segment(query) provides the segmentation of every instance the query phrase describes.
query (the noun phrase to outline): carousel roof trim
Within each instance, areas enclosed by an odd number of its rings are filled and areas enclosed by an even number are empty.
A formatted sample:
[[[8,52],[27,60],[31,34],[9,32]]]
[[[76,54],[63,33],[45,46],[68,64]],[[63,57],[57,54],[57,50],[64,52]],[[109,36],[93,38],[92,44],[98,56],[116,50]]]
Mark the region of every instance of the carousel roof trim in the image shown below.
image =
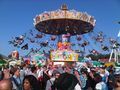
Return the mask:
[[[63,9],[59,9],[54,11],[47,11],[49,12],[45,11],[44,13],[37,15],[36,16],[34,19],[34,23],[33,23],[35,26],[39,23],[43,21],[51,20],[56,19],[74,19],[84,21],[89,23],[93,25],[94,27],[95,25],[95,23],[96,21],[93,16],[92,16],[85,12],[79,12],[75,10],[68,10],[66,6],[66,9],[65,6],[63,7],[61,8]]]

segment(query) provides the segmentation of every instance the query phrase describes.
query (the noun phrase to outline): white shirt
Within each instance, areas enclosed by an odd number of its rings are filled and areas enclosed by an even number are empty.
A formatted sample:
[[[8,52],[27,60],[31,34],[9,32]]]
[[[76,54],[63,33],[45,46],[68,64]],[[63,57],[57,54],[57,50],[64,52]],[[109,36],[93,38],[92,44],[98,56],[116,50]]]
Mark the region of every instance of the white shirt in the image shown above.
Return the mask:
[[[55,78],[53,77],[49,80],[47,80],[46,89],[44,90],[51,90],[51,86],[52,86],[55,80]]]
[[[81,86],[78,84],[77,84],[74,89],[75,90],[81,90]]]

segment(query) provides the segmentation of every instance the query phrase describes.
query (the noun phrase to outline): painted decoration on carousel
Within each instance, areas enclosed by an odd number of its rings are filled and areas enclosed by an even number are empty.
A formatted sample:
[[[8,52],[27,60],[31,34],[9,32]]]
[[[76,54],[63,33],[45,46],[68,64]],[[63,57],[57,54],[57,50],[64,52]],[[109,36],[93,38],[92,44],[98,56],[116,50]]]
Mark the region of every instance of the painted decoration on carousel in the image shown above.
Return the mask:
[[[59,42],[58,42],[57,46],[59,50],[67,49],[70,50],[70,45],[72,45],[68,42],[63,42],[65,43]]]
[[[78,54],[71,50],[64,49],[62,50],[58,50],[54,51],[56,50],[52,51],[51,50],[50,56],[52,61],[78,61]]]
[[[44,54],[39,54],[37,53],[33,55],[32,58],[33,61],[46,60],[46,56],[45,58]]]
[[[93,19],[95,18],[89,15],[85,12],[84,13],[80,12],[78,12],[75,10],[66,11],[62,10],[55,10],[57,11],[45,12],[43,14],[37,15],[35,19],[34,20],[34,25],[35,25],[40,22],[52,19],[66,19],[64,18],[69,19],[73,19],[80,20],[91,23],[94,27],[95,26],[95,22],[97,22]]]
[[[46,57],[44,53],[43,52],[39,52],[37,53],[36,53],[32,55],[31,56],[31,61],[35,63],[36,64],[38,64],[45,65],[46,61]]]

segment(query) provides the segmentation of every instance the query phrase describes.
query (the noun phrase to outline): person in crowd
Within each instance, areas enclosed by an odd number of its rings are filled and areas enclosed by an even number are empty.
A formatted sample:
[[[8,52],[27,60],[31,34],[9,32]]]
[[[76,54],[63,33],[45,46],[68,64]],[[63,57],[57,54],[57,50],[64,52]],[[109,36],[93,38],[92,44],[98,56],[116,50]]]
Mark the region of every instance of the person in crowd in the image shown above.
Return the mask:
[[[30,75],[32,75],[36,77],[37,78],[38,77],[37,74],[37,68],[34,66],[31,67],[31,71]]]
[[[40,90],[40,86],[38,82],[38,81],[35,76],[31,75],[26,75],[23,80],[23,85],[22,83],[23,90]],[[41,90],[42,90],[42,89],[41,88]]]
[[[77,78],[79,82],[80,86],[81,84],[80,75],[78,71],[76,70],[74,70],[74,74]]]
[[[114,82],[113,80],[114,89],[112,90],[120,90],[120,74],[116,74],[115,76],[114,74]]]
[[[0,67],[0,82],[3,78],[3,74],[2,67]]]
[[[36,71],[37,75],[38,79],[41,75],[41,66],[39,65],[35,68],[37,68],[37,73]]]
[[[56,86],[57,90],[81,90],[81,88],[79,84],[79,82],[75,75],[71,74],[70,74],[66,72],[67,73],[62,73],[59,77],[55,83],[55,88]]]
[[[95,90],[108,90],[106,83],[103,81],[102,80],[102,76],[99,74],[95,74],[95,79],[96,83]]]
[[[55,83],[58,78],[59,78],[60,74],[60,72],[56,70],[54,70],[50,79],[48,81],[47,79],[46,90],[55,90]]]
[[[95,71],[95,68],[92,67],[90,70],[88,78],[91,83],[92,81],[91,88],[94,90],[95,90],[96,83],[94,77],[95,79],[94,75],[98,72]]]
[[[18,90],[22,90],[22,82],[20,78],[20,69],[16,67],[15,67],[10,71],[12,75],[10,79],[12,80],[13,85],[13,89]]]
[[[64,68],[64,72],[66,73],[73,74],[72,69],[71,71],[71,67],[66,65]]]
[[[42,90],[45,90],[47,82],[48,79],[49,81],[50,77],[48,74],[48,69],[46,65],[44,66],[43,67],[42,77],[40,78],[40,82]]]
[[[13,87],[12,83],[10,79],[4,79],[0,81],[0,90],[13,90],[12,87]]]
[[[80,73],[81,71],[80,78],[81,84],[81,88],[84,90],[84,89],[86,85],[87,77],[87,73],[86,75],[87,71],[87,70],[83,68],[81,68]]]
[[[108,90],[113,90],[113,86],[114,76],[114,70],[112,69],[109,70],[108,83],[107,81]]]
[[[22,82],[23,80],[23,79],[25,75],[25,71],[23,70],[23,66],[20,66],[20,78]]]
[[[32,73],[31,70],[31,65],[27,65],[24,67],[25,75],[30,75]]]
[[[91,82],[93,81],[87,70],[88,69],[83,68],[81,69],[81,73],[80,77],[82,90],[92,90],[92,86]]]
[[[100,68],[100,74],[102,78],[102,82],[103,80],[106,84],[108,81],[109,72],[107,71],[105,66],[104,66]]]
[[[8,68],[4,68],[3,71],[3,79],[9,79],[10,77],[10,72]]]

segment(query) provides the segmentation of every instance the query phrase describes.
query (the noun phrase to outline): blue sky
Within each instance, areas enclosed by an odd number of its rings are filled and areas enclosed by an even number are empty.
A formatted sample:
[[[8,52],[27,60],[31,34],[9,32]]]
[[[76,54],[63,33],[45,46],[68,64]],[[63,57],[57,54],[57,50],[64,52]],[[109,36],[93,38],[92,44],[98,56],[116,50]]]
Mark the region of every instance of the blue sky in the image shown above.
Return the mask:
[[[66,3],[69,9],[74,9],[81,12],[86,12],[91,15],[95,17],[96,21],[96,24],[95,29],[101,30],[102,31],[109,36],[115,38],[117,38],[117,35],[120,29],[120,24],[116,23],[119,21],[120,21],[120,0],[0,0],[0,43],[0,53],[5,54],[3,55],[8,55],[12,50],[17,49],[7,43],[9,42],[7,41],[11,40],[11,37],[19,36],[20,35],[26,32],[27,32],[32,28],[34,28],[33,22],[33,18],[38,14],[42,13],[45,11],[50,11],[55,10],[60,8],[62,4]],[[25,51],[19,51],[21,54]]]

